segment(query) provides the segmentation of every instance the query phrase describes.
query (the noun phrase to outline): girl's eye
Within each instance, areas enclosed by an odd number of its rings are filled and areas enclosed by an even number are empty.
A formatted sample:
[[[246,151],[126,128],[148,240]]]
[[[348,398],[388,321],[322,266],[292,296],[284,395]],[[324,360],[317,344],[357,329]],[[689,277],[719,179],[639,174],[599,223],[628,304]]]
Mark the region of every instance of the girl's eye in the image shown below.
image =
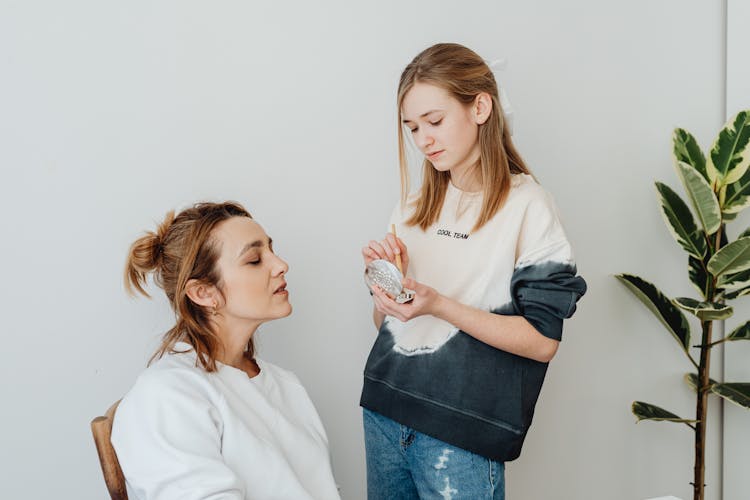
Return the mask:
[[[257,265],[261,262],[259,258],[258,260],[248,262],[248,264],[253,265]]]
[[[413,134],[417,132],[418,128],[419,127],[411,129],[410,130],[412,134]]]
[[[433,126],[437,126],[441,124],[442,120],[442,118],[434,122],[430,122],[431,125]]]

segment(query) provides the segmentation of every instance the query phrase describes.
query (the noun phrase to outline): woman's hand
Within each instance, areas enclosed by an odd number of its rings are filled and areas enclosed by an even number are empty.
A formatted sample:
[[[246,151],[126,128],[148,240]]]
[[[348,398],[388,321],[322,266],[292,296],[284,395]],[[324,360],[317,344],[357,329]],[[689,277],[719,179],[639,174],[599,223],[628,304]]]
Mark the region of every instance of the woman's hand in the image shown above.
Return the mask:
[[[376,309],[383,314],[394,317],[403,322],[405,322],[413,318],[427,314],[434,315],[438,309],[440,301],[442,297],[435,289],[417,282],[412,279],[408,278],[403,280],[403,287],[416,291],[413,300],[404,304],[398,304],[381,289],[378,287],[373,287],[373,297]]]
[[[408,268],[409,258],[406,246],[401,239],[395,236],[391,233],[387,233],[384,239],[380,241],[371,240],[367,246],[362,248],[362,254],[366,265],[377,259],[384,259],[396,265],[396,256],[400,254],[402,265],[402,273],[405,277]]]

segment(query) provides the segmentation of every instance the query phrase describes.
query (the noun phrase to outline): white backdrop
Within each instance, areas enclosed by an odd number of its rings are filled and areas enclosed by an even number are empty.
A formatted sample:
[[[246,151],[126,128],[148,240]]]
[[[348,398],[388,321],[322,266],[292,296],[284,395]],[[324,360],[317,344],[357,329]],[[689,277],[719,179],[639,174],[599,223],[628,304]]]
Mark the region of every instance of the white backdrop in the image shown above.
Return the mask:
[[[728,0],[727,39],[726,115],[728,120],[740,110],[750,109],[750,67],[747,63],[747,49],[750,45],[750,33],[746,26],[750,18],[750,2],[743,0]],[[724,494],[726,498],[742,498],[747,496],[750,489],[750,476],[746,472],[746,464],[750,463],[750,417],[747,410],[727,403],[724,409],[724,443],[723,458]],[[725,346],[725,382],[750,382],[750,343],[736,342]],[[727,333],[750,317],[750,305],[746,299],[735,308],[735,317],[726,321]],[[742,220],[737,222],[737,227],[750,226],[750,214],[745,213]]]
[[[556,199],[589,289],[548,373],[532,430],[520,460],[507,465],[508,499],[629,500],[668,494],[689,498],[692,475],[692,436],[685,427],[635,422],[628,409],[633,399],[648,400],[687,415],[693,412],[690,393],[680,379],[689,368],[659,324],[611,276],[624,270],[645,276],[671,295],[690,295],[682,254],[659,218],[652,183],[656,178],[678,187],[670,159],[672,128],[687,127],[706,148],[724,120],[724,29],[722,3],[698,0],[525,2],[521,1],[304,2],[90,1],[0,0],[0,181],[3,342],[0,443],[0,498],[100,499],[106,495],[87,423],[128,389],[172,319],[164,298],[128,300],[120,277],[128,244],[170,210],[200,200],[234,199],[244,203],[274,238],[276,250],[290,262],[289,285],[293,316],[261,328],[258,339],[262,356],[296,372],[307,386],[329,432],[335,469],[345,500],[365,499],[363,447],[358,399],[363,365],[374,335],[358,249],[369,239],[381,236],[398,193],[394,97],[399,72],[418,51],[439,40],[465,43],[488,59],[508,58],[508,69],[499,75],[514,105],[516,142],[537,176]],[[708,498],[718,498],[721,481],[719,419],[714,419],[709,443]]]

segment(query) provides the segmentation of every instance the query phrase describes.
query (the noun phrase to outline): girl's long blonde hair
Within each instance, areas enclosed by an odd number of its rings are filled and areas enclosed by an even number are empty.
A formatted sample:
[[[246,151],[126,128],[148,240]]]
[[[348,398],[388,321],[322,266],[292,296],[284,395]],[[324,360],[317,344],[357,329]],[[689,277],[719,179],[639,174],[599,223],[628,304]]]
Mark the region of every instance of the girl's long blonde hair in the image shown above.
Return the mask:
[[[406,67],[402,73],[397,93],[398,117],[398,140],[401,183],[401,202],[405,205],[409,191],[409,176],[401,112],[404,97],[417,82],[434,85],[447,91],[460,102],[467,106],[472,104],[480,93],[487,93],[492,98],[492,109],[489,118],[479,126],[479,137],[480,157],[478,165],[483,194],[481,212],[472,230],[477,230],[490,220],[504,204],[511,187],[511,174],[522,173],[531,174],[513,143],[509,131],[505,125],[496,82],[492,71],[480,56],[466,47],[453,43],[439,43],[428,48],[416,56]],[[440,214],[450,179],[450,172],[436,170],[426,158],[423,164],[423,180],[420,192],[415,201],[415,211],[405,224],[417,225],[424,230],[436,222]]]

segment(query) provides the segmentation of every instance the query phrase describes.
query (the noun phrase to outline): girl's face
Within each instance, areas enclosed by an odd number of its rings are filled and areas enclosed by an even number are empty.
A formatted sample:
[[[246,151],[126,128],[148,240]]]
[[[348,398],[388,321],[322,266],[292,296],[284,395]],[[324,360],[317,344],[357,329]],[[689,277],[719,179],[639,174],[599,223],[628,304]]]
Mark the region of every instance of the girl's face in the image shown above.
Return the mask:
[[[443,171],[450,171],[452,177],[460,176],[468,172],[479,161],[480,153],[478,137],[479,124],[474,107],[462,104],[445,90],[432,84],[417,82],[404,96],[401,108],[402,121],[409,129],[416,145],[436,170]]]
[[[220,255],[217,263],[220,273],[224,302],[217,308],[221,313],[224,321],[228,323],[238,323],[257,324],[270,320],[288,316],[292,309],[286,289],[285,274],[288,270],[288,264],[273,252],[271,240],[260,225],[248,217],[233,217],[220,223],[214,230],[213,236],[220,247]]]

